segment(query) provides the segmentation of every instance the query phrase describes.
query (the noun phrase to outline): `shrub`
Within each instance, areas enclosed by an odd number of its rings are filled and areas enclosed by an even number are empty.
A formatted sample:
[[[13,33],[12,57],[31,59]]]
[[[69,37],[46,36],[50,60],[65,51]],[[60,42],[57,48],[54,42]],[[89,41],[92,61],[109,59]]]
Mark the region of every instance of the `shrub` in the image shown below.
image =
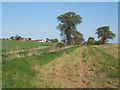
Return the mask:
[[[59,43],[55,46],[58,47],[62,48],[62,47],[66,45],[63,43]]]
[[[87,41],[87,45],[94,45],[95,43],[95,41],[93,37],[89,37]]]

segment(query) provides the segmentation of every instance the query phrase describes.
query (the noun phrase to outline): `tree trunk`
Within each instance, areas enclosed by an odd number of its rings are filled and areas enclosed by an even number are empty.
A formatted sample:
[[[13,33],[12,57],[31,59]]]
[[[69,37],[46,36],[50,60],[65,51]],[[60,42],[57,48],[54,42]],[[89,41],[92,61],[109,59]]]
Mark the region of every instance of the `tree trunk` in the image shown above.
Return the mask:
[[[103,38],[102,40],[102,44],[105,44],[106,42],[105,43],[106,39],[107,38]]]
[[[69,29],[65,31],[67,42],[67,44],[71,44],[71,38],[72,40],[70,30]]]

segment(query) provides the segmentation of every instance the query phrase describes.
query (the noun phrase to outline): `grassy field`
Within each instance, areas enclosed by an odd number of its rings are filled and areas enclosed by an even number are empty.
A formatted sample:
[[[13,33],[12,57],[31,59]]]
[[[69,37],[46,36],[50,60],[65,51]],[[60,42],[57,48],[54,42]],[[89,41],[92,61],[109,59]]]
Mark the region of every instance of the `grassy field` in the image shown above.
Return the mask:
[[[66,54],[70,52],[76,48],[78,47],[73,47],[75,48],[66,49],[61,51],[48,53],[49,54],[43,54],[39,56],[34,56],[22,58],[10,60],[9,61],[7,60],[3,60],[2,64],[3,62],[3,87],[8,87],[6,88],[11,87],[11,88],[14,87],[14,88],[17,87],[21,88],[24,87],[35,87],[32,85],[32,81],[31,80],[35,81],[34,80],[34,75],[35,77],[37,73],[34,69],[34,66],[39,65],[41,67],[46,64],[55,59],[56,58],[60,57],[63,53],[67,53]]]
[[[34,51],[38,50],[38,53],[40,53],[39,51],[43,50],[41,54],[33,54],[31,56],[19,57],[12,58],[8,60],[7,58],[4,58],[2,62],[2,66],[3,72],[2,71],[3,78],[3,82],[2,84],[3,88],[118,88],[118,77],[119,79],[118,70],[118,44],[110,44],[106,45],[102,45],[82,46],[78,46],[65,49],[57,51],[51,52],[46,52],[50,49],[47,48],[37,49]],[[34,45],[30,47],[28,45],[29,50],[33,48],[35,48]],[[49,44],[45,43],[40,46],[44,45],[43,46],[43,47]],[[11,50],[13,50],[13,46],[12,48]],[[6,49],[5,46],[4,49]],[[10,50],[9,48],[7,49]]]
[[[8,60],[16,58],[26,57],[34,55],[41,55],[39,54],[44,53],[50,50],[50,48],[51,48],[55,47],[56,43],[51,43],[43,42],[45,43],[41,42],[26,42],[22,41],[8,40],[2,40],[2,58],[6,60]]]
[[[27,49],[40,47],[53,45],[53,43],[51,43],[43,42],[45,43],[41,42],[28,42],[22,41],[8,40],[2,40],[2,50],[5,51],[15,50],[20,49],[20,50],[23,49]]]

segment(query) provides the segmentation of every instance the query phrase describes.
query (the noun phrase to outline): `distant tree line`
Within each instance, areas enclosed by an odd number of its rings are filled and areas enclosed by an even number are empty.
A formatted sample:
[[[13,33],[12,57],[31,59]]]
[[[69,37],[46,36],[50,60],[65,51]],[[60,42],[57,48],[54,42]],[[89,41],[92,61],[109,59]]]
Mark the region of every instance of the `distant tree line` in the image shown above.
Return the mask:
[[[11,38],[4,38],[1,40],[24,40],[22,41],[33,40],[30,38],[24,38],[18,35],[14,36],[9,37]],[[46,42],[58,43],[60,41],[56,38],[52,39],[46,38]]]
[[[59,41],[57,38],[53,39],[46,38],[46,42],[51,42],[58,43]]]
[[[58,31],[59,29],[61,33],[60,34],[60,35],[62,38],[61,42],[65,44],[72,45],[78,45],[82,44],[93,45],[98,45],[107,43],[109,40],[110,39],[114,39],[115,35],[116,36],[111,30],[110,32],[110,28],[109,26],[105,26],[97,28],[96,33],[94,33],[98,35],[98,39],[99,39],[98,41],[94,40],[94,37],[89,37],[86,43],[84,37],[83,39],[83,34],[78,31],[77,29],[77,25],[82,23],[82,19],[81,16],[76,14],[77,13],[72,12],[68,12],[66,13],[61,15],[57,17],[57,19],[59,23],[57,27]]]
[[[14,36],[11,36],[10,39],[13,40],[25,40],[23,39],[27,40],[31,40],[31,38],[24,38],[18,35]]]

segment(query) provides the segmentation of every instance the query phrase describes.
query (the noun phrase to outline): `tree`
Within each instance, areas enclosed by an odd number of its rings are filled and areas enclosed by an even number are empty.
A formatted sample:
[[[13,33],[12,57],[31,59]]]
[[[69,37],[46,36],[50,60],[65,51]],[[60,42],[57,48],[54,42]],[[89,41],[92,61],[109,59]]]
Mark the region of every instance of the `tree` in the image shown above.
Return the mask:
[[[109,26],[105,26],[97,28],[96,33],[98,36],[98,40],[100,37],[101,44],[106,44],[104,43],[108,42],[109,39],[112,39],[113,40],[116,35],[111,31],[110,30]]]
[[[73,43],[74,45],[78,45],[82,43],[84,41],[83,34],[81,34],[81,33],[77,31],[73,31],[72,33]]]
[[[10,39],[13,40],[19,40],[24,39],[20,36],[16,35],[17,36],[11,36]]]
[[[98,41],[95,41],[95,45],[100,45],[102,43],[99,39]]]
[[[50,42],[50,39],[48,38],[46,38],[46,42]]]
[[[54,41],[55,42],[57,43],[58,41],[59,40],[55,38]]]
[[[50,42],[54,42],[54,40],[52,39],[50,39]]]
[[[58,41],[58,39],[54,38],[56,39],[50,39],[51,42],[53,42],[57,43]]]
[[[13,40],[14,40],[14,36],[11,36],[10,39]]]
[[[23,38],[20,36],[16,35],[15,38],[15,40],[21,40]]]
[[[87,39],[91,39],[94,40],[94,37],[90,37]]]
[[[31,38],[28,38],[28,40],[31,40]]]
[[[57,25],[57,30],[58,28],[61,32],[61,34],[60,34],[62,37],[62,41],[64,41],[64,43],[71,44],[72,43],[72,39],[71,34],[72,36],[72,31],[73,31],[77,30],[76,26],[81,23],[82,23],[82,18],[80,16],[73,12],[68,12],[66,13],[61,15],[57,17],[58,21],[59,22],[60,22],[58,26]]]
[[[61,48],[65,46],[65,44],[63,43],[57,43],[56,47],[57,47]]]
[[[96,41],[95,42],[94,37],[89,37],[87,41],[87,45],[94,45]]]

